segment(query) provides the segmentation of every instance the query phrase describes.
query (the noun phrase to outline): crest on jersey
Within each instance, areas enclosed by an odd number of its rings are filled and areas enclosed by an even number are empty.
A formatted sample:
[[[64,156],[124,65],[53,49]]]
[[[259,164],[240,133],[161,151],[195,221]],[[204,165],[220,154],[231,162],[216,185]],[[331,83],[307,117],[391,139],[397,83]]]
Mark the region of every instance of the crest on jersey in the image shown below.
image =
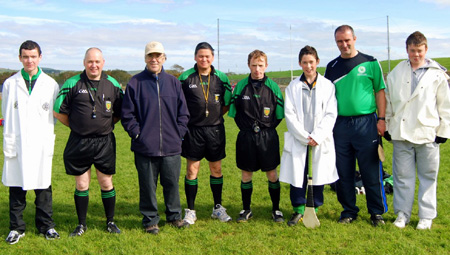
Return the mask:
[[[219,103],[220,98],[220,94],[215,94],[215,102],[218,103]]]
[[[269,107],[264,107],[264,117],[267,118],[268,118],[270,114],[270,110],[271,111]]]
[[[366,75],[366,67],[364,66],[359,66],[358,68],[358,72],[359,74],[357,75]]]
[[[107,100],[106,102],[105,100],[106,111],[109,112],[111,111],[111,101]]]

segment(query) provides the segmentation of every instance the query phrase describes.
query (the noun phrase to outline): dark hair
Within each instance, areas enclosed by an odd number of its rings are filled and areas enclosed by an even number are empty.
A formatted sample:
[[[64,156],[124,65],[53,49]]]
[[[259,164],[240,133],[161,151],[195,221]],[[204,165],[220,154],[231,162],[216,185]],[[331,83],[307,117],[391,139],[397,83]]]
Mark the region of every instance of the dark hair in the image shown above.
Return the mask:
[[[408,37],[406,40],[406,47],[408,47],[410,45],[414,45],[418,46],[425,45],[426,49],[427,47],[427,40],[425,36],[421,32],[417,31],[408,36]]]
[[[198,44],[195,49],[195,54],[193,55],[196,55],[199,50],[203,49],[207,49],[211,50],[212,54],[213,55],[214,55],[214,51],[213,47],[208,43],[206,42],[202,42]]]
[[[354,29],[349,25],[342,25],[338,27],[337,27],[334,34],[336,37],[336,33],[339,32],[344,32],[348,30],[350,30],[352,33],[353,38],[355,36]]]
[[[40,46],[35,42],[30,40],[26,40],[28,41],[23,42],[20,47],[19,50],[19,56],[21,56],[22,50],[22,49],[29,50],[37,49],[37,50],[40,56],[42,53]]]
[[[305,55],[313,55],[313,58],[314,56],[316,60],[319,60],[318,54],[315,48],[311,46],[307,45],[300,50],[299,55],[299,62],[301,62],[302,57]]]

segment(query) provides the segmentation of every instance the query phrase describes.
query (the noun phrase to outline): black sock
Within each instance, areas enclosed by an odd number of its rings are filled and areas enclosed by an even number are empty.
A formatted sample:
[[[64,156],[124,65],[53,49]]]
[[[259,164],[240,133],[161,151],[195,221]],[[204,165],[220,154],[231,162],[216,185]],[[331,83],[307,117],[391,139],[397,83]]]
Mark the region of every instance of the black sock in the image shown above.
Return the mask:
[[[223,180],[223,176],[219,177],[216,177],[210,176],[210,185],[213,196],[214,202],[214,206],[222,203],[222,198]]]
[[[253,189],[253,186],[252,181],[250,181],[245,183],[241,181],[241,191],[242,195],[243,209],[246,210],[250,210],[251,200],[252,193]]]
[[[89,190],[81,191],[80,191],[76,189],[75,192],[74,197],[77,215],[79,224],[86,226],[86,218],[88,209],[89,199]]]
[[[281,189],[280,188],[280,183],[278,179],[276,182],[272,182],[268,181],[268,188],[269,192],[272,202],[272,211],[274,211],[279,210],[280,194]]]
[[[195,210],[195,201],[198,189],[198,180],[197,178],[193,180],[188,180],[186,176],[185,179],[185,191],[186,195],[187,205],[190,210]]]
[[[116,197],[116,192],[114,188],[108,191],[101,190],[101,195],[107,221],[107,223],[109,222],[113,222],[114,220],[115,209]]]

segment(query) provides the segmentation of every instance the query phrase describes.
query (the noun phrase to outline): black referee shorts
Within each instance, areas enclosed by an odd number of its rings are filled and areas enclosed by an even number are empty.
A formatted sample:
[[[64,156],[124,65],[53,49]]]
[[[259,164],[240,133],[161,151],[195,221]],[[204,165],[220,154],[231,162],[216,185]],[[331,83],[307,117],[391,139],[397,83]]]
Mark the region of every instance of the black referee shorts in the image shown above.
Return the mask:
[[[275,169],[280,163],[279,138],[276,129],[272,128],[265,129],[262,129],[258,134],[251,130],[241,130],[238,135],[236,143],[236,162],[239,169],[251,172],[257,171],[260,169],[265,172]]]
[[[223,124],[215,126],[195,127],[189,127],[189,132],[185,136],[182,145],[182,153],[181,155],[187,159],[195,161],[199,161],[204,158],[211,162],[219,161],[226,157],[225,148],[226,143],[225,138],[225,129]]]
[[[115,137],[113,132],[107,135],[98,137],[82,137],[77,135],[73,132],[71,132],[64,151],[64,162],[67,175],[73,175],[78,176],[84,174],[93,165],[97,169],[104,174],[110,175],[115,174],[116,152],[116,146]]]

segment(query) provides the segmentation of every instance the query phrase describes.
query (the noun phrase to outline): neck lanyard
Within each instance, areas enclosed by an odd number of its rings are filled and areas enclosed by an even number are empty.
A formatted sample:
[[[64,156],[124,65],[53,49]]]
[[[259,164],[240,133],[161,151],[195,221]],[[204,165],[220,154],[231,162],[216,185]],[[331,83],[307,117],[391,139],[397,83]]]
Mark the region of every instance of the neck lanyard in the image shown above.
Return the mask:
[[[208,73],[208,82],[206,88],[206,93],[205,91],[203,83],[200,72],[199,74],[200,83],[202,86],[202,91],[205,99],[206,109],[205,114],[207,118],[209,114],[208,105],[209,89],[210,79],[210,73]]]
[[[95,98],[92,94],[91,92],[91,88],[93,91],[93,87],[90,79],[88,77],[87,80],[86,85],[88,93],[89,94],[92,106],[92,112],[91,117],[92,119],[96,119],[96,113]],[[96,91],[95,94],[96,96]]]

